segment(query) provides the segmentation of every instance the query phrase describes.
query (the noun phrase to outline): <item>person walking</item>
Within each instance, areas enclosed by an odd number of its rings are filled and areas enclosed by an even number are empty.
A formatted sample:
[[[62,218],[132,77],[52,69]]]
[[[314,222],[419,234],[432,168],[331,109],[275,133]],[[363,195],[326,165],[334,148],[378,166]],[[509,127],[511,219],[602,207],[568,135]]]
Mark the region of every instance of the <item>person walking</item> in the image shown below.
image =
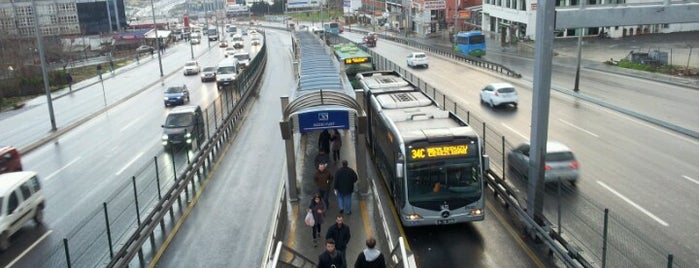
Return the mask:
[[[335,174],[334,190],[338,200],[338,204],[341,215],[346,209],[347,215],[351,215],[351,196],[354,190],[354,185],[357,180],[357,175],[355,171],[349,167],[347,160],[342,160],[342,167],[337,170]]]
[[[369,237],[366,241],[366,247],[357,257],[354,267],[357,268],[385,268],[386,266],[385,260],[383,254],[377,249],[375,249],[376,241],[373,237]]]
[[[327,164],[318,164],[316,172],[314,176],[314,181],[317,187],[317,191],[322,199],[324,203],[326,211],[329,207],[329,196],[330,186],[333,180],[333,176],[327,168]]]
[[[327,153],[329,156],[330,150],[330,140],[331,136],[327,129],[324,129],[319,136],[318,143],[319,151],[324,151],[326,155]]]
[[[336,249],[336,245],[334,239],[326,239],[326,250],[318,256],[318,263],[317,268],[342,268],[345,264],[340,254]]]
[[[346,251],[347,245],[351,237],[350,229],[348,225],[344,224],[342,215],[338,215],[336,218],[336,223],[330,226],[326,234],[326,240],[331,239],[335,242],[335,247],[339,252],[342,258],[343,264],[346,264]]]
[[[317,247],[317,239],[321,237],[321,225],[323,222],[324,215],[326,208],[324,203],[320,195],[321,194],[315,194],[308,208],[312,212],[315,224],[312,227],[312,234],[314,247]]]
[[[331,144],[332,156],[333,162],[336,162],[340,160],[340,152],[342,145],[342,138],[338,130],[334,128],[330,141],[331,139]]]
[[[329,155],[322,150],[320,150],[316,156],[314,160],[316,170],[321,164],[326,165],[329,163]]]

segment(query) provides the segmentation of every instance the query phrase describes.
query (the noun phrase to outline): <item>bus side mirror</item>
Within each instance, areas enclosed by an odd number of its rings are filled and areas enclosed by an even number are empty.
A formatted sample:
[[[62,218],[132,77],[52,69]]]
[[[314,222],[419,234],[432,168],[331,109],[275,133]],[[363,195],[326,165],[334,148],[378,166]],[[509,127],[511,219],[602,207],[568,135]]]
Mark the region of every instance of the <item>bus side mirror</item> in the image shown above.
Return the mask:
[[[485,173],[490,170],[489,163],[489,156],[487,155],[483,155],[483,169],[484,173]]]
[[[403,164],[401,163],[397,163],[396,166],[396,177],[398,178],[402,178],[404,177],[403,170]]]

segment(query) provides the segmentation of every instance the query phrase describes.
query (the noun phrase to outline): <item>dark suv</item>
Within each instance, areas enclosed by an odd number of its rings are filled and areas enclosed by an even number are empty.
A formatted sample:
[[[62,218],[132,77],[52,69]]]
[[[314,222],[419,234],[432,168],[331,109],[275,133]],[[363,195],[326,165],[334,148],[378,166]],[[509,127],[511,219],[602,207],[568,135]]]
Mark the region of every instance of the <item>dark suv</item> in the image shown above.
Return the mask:
[[[205,126],[201,108],[199,106],[191,105],[184,105],[172,109],[167,116],[164,125],[162,125],[163,130],[162,143],[167,149],[172,146],[185,146],[188,148],[199,148],[205,140]]]

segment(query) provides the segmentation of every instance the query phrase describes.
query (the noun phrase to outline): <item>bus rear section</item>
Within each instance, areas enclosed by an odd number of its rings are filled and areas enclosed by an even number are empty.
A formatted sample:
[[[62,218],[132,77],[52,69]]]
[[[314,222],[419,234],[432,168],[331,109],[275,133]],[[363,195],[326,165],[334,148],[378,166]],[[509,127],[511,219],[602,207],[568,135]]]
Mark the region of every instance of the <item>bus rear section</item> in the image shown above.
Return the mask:
[[[459,52],[467,56],[478,57],[483,57],[486,53],[486,45],[485,36],[482,32],[478,31],[470,31],[468,32],[461,32],[454,35],[452,40],[453,46],[454,51]]]
[[[451,224],[484,220],[485,203],[484,192],[483,168],[488,160],[482,156],[481,140],[476,132],[462,120],[450,112],[442,109],[428,96],[419,89],[395,72],[378,72],[359,73],[358,77],[364,91],[369,125],[368,143],[378,169],[389,191],[401,220],[402,225],[407,227],[416,226]]]

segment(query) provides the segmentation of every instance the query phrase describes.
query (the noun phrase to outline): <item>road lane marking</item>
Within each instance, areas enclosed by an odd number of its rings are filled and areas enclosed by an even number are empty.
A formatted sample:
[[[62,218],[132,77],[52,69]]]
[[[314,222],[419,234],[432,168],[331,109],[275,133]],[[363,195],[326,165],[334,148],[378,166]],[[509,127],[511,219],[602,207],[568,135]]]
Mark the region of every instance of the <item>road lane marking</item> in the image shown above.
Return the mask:
[[[691,178],[689,176],[683,175],[682,176],[682,177],[696,184],[699,184],[699,181]]]
[[[120,129],[120,132],[124,132],[127,129],[134,124],[139,121],[140,118],[136,118],[136,120],[133,120]]]
[[[77,158],[70,162],[54,172],[49,175],[50,176],[45,177],[45,181],[48,181],[53,177],[63,170],[79,160],[82,157],[77,157]]]
[[[140,152],[140,153],[125,165],[118,171],[114,174],[116,175],[119,175],[134,162],[140,158],[144,153],[145,152]]]
[[[600,137],[596,134],[592,132],[579,127],[571,123],[561,119],[558,120],[565,124],[572,127],[584,132],[593,136],[596,138],[598,138]]]
[[[609,191],[616,195],[623,200],[642,212],[648,216],[662,225],[667,227],[669,224],[653,214],[623,195],[618,192],[604,183],[600,181],[596,182],[605,188]]]
[[[5,267],[9,268],[11,267],[15,264],[21,259],[29,252],[35,247],[46,238],[53,232],[52,230],[48,230],[48,232],[47,232],[43,235],[36,241],[25,250],[11,262]]]
[[[529,137],[527,137],[517,131],[506,124],[504,123],[502,123],[500,124],[514,133],[518,135],[528,141],[529,141]]]

